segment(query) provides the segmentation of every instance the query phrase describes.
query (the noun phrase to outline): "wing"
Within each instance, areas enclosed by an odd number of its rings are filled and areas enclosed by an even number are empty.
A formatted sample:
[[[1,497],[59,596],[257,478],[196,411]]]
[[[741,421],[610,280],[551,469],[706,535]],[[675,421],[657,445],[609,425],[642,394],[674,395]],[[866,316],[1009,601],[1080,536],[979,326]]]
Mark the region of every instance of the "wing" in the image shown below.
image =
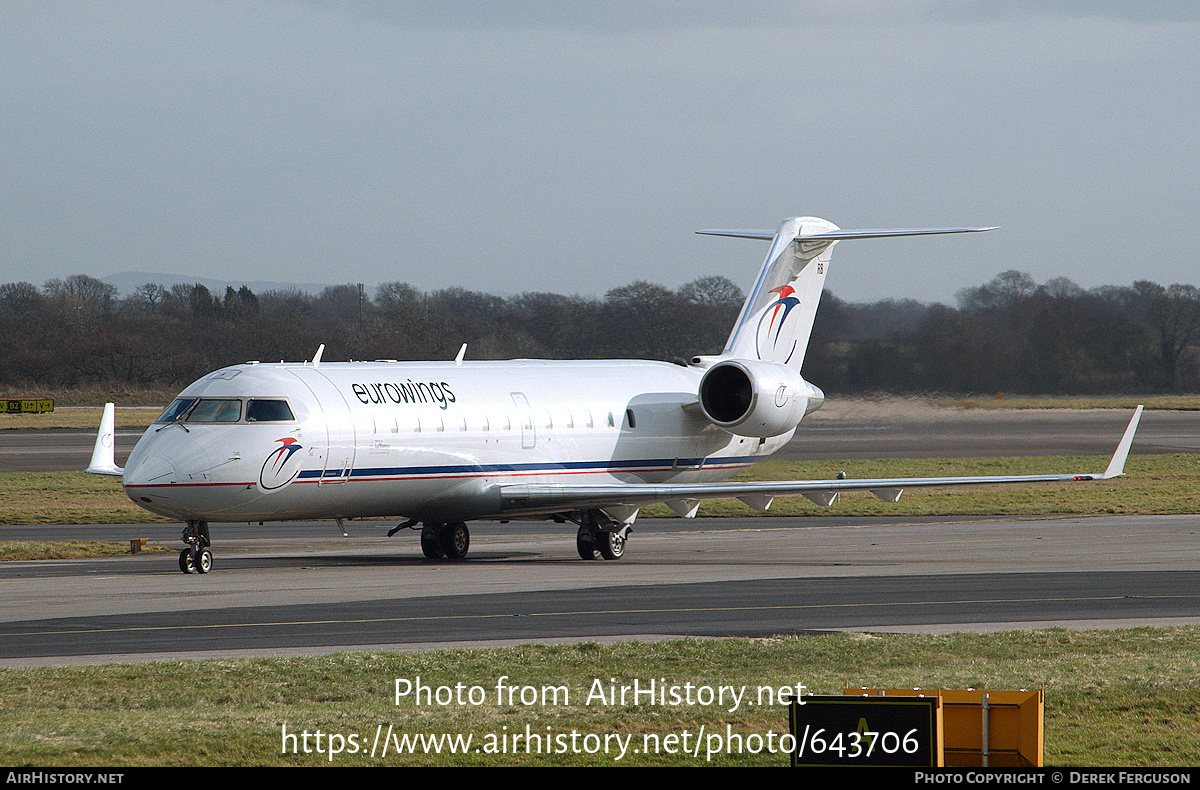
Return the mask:
[[[1121,476],[1142,412],[1142,407],[1138,405],[1105,471],[1052,474],[919,478],[846,479],[797,481],[736,482],[681,484],[585,484],[505,485],[500,487],[501,506],[504,512],[538,513],[611,506],[640,506],[663,501],[679,514],[688,517],[694,516],[701,500],[719,498],[738,498],[755,509],[766,510],[774,496],[801,494],[820,505],[828,506],[839,492],[868,490],[885,501],[896,502],[905,488],[1103,480]]]

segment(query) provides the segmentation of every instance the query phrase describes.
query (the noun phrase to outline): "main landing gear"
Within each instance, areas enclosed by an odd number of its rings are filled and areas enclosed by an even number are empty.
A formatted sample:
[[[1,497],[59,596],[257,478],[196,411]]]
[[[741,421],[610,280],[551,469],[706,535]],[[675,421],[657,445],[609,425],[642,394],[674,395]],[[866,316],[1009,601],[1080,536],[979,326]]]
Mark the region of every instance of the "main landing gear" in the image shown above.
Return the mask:
[[[213,561],[213,554],[209,548],[211,544],[207,521],[188,521],[181,538],[189,547],[182,550],[179,556],[179,569],[186,574],[196,573],[205,574],[211,570]]]
[[[629,523],[614,520],[605,512],[598,510],[581,512],[578,517],[577,550],[581,558],[590,560],[601,557],[607,560],[617,560],[623,556],[631,527]],[[467,524],[462,522],[430,522],[421,524],[421,546],[424,556],[431,560],[443,558],[460,560],[466,557],[470,544],[470,535]],[[389,537],[402,529],[417,528],[417,519],[412,519],[389,530]],[[564,516],[557,521],[576,520],[573,516]]]
[[[600,556],[607,560],[619,560],[623,555],[631,526],[621,524],[599,516],[596,511],[586,511],[582,516],[577,537],[577,551],[582,559],[591,560]]]
[[[421,537],[421,545],[424,556],[429,559],[437,559],[443,557],[450,559],[463,559],[467,554],[470,543],[470,536],[467,524],[462,522],[450,523],[426,522],[423,526]]]

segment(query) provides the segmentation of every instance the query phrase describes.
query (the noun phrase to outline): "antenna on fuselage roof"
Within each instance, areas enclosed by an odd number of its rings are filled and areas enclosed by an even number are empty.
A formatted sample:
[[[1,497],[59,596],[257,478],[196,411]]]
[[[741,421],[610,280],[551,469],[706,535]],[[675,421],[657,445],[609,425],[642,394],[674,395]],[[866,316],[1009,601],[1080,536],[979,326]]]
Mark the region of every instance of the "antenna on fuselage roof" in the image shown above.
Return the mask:
[[[313,368],[318,368],[320,364],[321,359],[325,346],[325,345],[321,343],[312,361]]]
[[[467,343],[463,343],[455,359],[456,366],[461,365],[464,359],[467,347]]]

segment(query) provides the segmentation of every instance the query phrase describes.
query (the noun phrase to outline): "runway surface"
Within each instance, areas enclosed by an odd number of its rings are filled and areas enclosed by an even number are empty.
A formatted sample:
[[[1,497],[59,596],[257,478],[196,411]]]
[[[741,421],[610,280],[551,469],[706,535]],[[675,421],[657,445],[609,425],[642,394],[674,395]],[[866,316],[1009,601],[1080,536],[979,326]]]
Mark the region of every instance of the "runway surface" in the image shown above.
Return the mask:
[[[624,559],[614,562],[579,560],[570,527],[530,524],[473,526],[471,556],[464,562],[424,561],[415,532],[384,538],[388,524],[350,523],[346,539],[329,523],[295,525],[290,540],[281,525],[215,525],[216,566],[209,575],[183,575],[177,569],[175,554],[145,554],[106,560],[13,562],[0,564],[0,666],[311,653],[371,649],[425,649],[450,646],[688,636],[757,636],[831,630],[894,631],[992,630],[1037,627],[1124,627],[1200,622],[1200,516],[1043,519],[910,519],[768,518],[640,521]],[[48,530],[120,540],[143,536],[177,547],[178,526],[82,526],[72,527],[0,527],[0,540],[27,538]]]

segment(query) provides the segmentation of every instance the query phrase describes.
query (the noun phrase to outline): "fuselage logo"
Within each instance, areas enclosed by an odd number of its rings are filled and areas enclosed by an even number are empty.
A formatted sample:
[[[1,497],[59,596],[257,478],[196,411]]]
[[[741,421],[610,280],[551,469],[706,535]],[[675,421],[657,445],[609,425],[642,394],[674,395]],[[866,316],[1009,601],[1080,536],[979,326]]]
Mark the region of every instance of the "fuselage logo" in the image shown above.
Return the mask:
[[[395,382],[351,383],[351,389],[356,397],[362,404],[384,404],[390,402],[396,404],[436,404],[443,410],[456,401],[456,397],[446,382],[416,382],[409,379],[405,382]]]
[[[276,448],[267,456],[261,469],[259,483],[261,488],[265,490],[273,490],[284,487],[293,480],[299,472],[301,463],[298,459],[292,462],[293,458],[302,448],[297,439],[290,437],[275,440],[280,446]]]
[[[758,325],[756,337],[757,351],[759,359],[776,361],[785,363],[789,361],[797,345],[796,338],[783,334],[784,327],[792,310],[800,305],[800,299],[794,296],[795,290],[790,284],[769,290],[769,293],[777,294],[777,300],[767,305],[764,309]],[[782,337],[784,348],[778,348]]]

